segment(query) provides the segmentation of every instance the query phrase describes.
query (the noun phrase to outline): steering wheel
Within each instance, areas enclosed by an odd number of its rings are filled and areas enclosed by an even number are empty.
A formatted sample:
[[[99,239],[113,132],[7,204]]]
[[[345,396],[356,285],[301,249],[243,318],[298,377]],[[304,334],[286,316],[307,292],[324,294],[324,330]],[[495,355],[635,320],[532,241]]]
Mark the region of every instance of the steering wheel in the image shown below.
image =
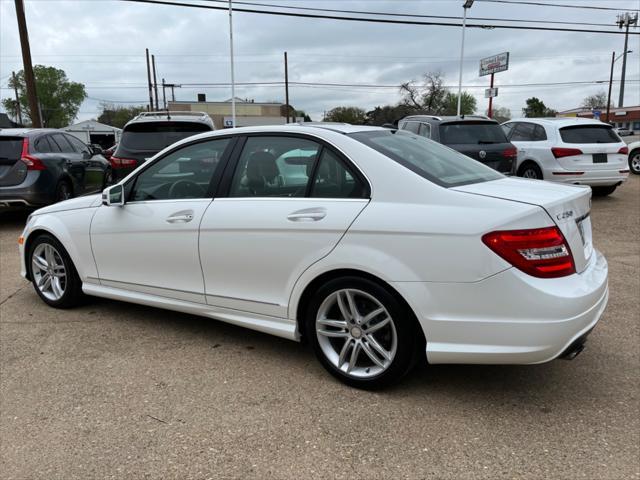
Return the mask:
[[[179,180],[171,185],[168,192],[168,197],[172,199],[189,198],[197,198],[205,196],[206,192],[200,185],[195,182],[187,180]]]

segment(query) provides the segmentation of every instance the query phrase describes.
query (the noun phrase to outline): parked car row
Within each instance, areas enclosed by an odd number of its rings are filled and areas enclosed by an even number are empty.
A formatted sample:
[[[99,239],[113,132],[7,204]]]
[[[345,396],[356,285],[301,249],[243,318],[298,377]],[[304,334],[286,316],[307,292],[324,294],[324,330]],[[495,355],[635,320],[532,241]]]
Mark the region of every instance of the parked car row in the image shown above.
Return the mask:
[[[609,195],[627,179],[630,170],[639,174],[640,162],[638,150],[630,150],[611,126],[596,120],[572,118],[531,118],[512,120],[499,125],[496,121],[483,117],[474,116],[454,117],[440,117],[423,115],[405,117],[398,124],[398,128],[444,144],[503,173],[532,179],[556,181],[562,183],[591,186],[594,195],[599,196]]]

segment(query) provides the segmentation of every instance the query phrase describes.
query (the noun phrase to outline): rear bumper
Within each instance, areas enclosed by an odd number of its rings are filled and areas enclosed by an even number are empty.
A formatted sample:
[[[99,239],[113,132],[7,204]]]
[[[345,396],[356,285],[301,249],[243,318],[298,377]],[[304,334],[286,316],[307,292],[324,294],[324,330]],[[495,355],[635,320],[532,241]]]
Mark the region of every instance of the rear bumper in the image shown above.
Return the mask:
[[[12,186],[0,187],[0,208],[10,208],[33,207],[47,205],[53,203],[55,199],[55,185],[50,185],[50,182],[42,175],[40,171],[29,171],[23,182],[17,185]]]
[[[419,319],[427,341],[427,358],[430,363],[532,364],[550,361],[566,353],[571,345],[595,327],[608,302],[608,270],[606,259],[595,250],[586,269],[581,273],[558,279],[543,279],[531,277],[513,267],[477,283],[448,283],[397,282],[393,284],[411,305]]]
[[[580,175],[572,175],[570,171],[554,169],[550,173],[545,179],[548,180],[562,183],[595,186],[607,186],[620,184],[627,180],[628,176],[628,166],[626,164],[617,169],[586,171]],[[627,173],[620,173],[620,170],[627,170]]]

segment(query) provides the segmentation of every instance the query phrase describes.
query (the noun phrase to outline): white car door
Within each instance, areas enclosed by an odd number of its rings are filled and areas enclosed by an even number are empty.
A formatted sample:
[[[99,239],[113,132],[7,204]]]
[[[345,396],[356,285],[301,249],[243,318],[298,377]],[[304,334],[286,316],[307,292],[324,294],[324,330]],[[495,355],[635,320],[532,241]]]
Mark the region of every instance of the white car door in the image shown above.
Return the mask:
[[[308,138],[292,135],[248,136],[242,151],[234,162],[235,168],[219,198],[215,199],[203,217],[200,234],[200,253],[204,277],[207,302],[216,306],[285,318],[290,294],[296,281],[308,267],[328,254],[334,248],[351,224],[369,202],[369,186],[356,169],[330,148]]]
[[[150,165],[125,185],[126,203],[122,206],[101,206],[94,216],[91,227],[91,242],[101,285],[158,295],[187,301],[205,303],[203,279],[198,252],[198,230],[202,216],[211,202],[213,188],[221,175],[225,153],[232,147],[233,139],[225,138],[202,141],[180,147]]]

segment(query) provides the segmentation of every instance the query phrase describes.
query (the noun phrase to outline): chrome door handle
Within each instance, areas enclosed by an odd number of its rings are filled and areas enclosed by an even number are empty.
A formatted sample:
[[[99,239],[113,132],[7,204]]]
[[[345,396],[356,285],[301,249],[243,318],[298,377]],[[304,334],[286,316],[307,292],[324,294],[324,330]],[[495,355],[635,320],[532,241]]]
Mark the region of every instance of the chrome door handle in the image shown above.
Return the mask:
[[[193,220],[194,217],[193,212],[177,212],[166,219],[167,224],[168,223],[187,223]]]
[[[322,208],[312,208],[300,210],[293,212],[287,216],[287,220],[295,222],[316,221],[321,220],[326,217],[326,209]]]

